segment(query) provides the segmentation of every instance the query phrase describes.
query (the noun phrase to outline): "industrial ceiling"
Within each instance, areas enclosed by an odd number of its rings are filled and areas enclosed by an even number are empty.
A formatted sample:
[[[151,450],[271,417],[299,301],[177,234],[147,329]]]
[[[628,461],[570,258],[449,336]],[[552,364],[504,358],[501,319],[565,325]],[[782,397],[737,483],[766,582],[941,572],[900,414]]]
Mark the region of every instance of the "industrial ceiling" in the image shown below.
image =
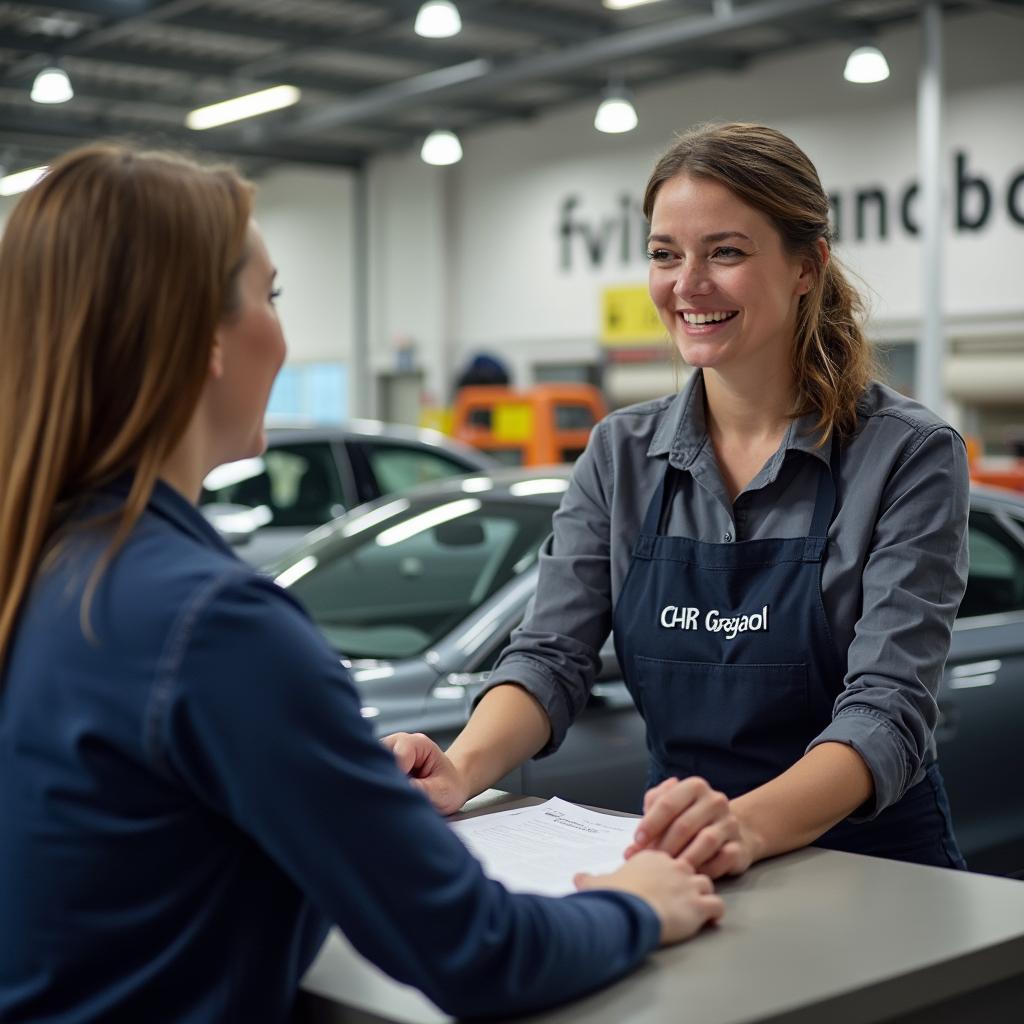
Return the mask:
[[[662,0],[623,11],[609,10],[596,0],[457,0],[464,30],[448,39],[423,39],[412,31],[418,0],[20,0],[0,3],[0,162],[7,168],[47,162],[57,153],[89,139],[117,137],[220,154],[235,159],[251,173],[285,161],[355,167],[375,153],[411,148],[436,126],[470,134],[477,127],[535,116],[555,107],[599,95],[612,76],[634,88],[711,69],[741,69],[765,55],[834,40],[856,44],[891,25],[917,17],[919,0]],[[301,88],[301,101],[289,109],[199,133],[184,127],[190,109],[283,82]],[[57,61],[73,81],[75,98],[56,107],[33,103],[29,95],[35,74]],[[987,0],[984,6],[1022,9],[1018,0]],[[946,8],[980,5],[948,2]]]

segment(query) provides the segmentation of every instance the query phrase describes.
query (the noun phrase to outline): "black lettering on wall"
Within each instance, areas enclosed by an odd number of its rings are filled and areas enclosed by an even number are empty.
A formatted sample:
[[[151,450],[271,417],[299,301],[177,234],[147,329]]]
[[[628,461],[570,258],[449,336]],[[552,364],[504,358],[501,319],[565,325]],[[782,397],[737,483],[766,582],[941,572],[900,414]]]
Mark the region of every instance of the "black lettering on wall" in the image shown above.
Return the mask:
[[[912,236],[919,236],[920,230],[918,222],[912,218],[911,207],[915,202],[919,192],[919,185],[915,182],[907,186],[903,194],[900,204],[900,215],[901,223],[905,231]]]
[[[839,243],[841,239],[842,209],[842,196],[838,193],[828,193],[828,199],[830,210],[831,234],[831,239],[833,243]]]
[[[571,269],[572,259],[572,236],[575,228],[572,218],[572,212],[579,202],[578,196],[570,195],[563,199],[561,207],[558,232],[560,237],[560,261],[562,269],[566,271]]]
[[[863,241],[867,236],[865,221],[868,204],[874,204],[877,210],[877,233],[879,240],[886,240],[888,236],[887,200],[884,191],[879,188],[859,190],[855,193],[856,213],[856,237],[858,241]]]
[[[987,223],[991,209],[992,198],[990,186],[984,178],[969,175],[967,171],[967,157],[964,152],[958,151],[955,158],[956,174],[956,230],[980,230]],[[967,198],[970,193],[974,193],[978,198],[978,209],[973,217],[969,214]]]
[[[632,253],[631,237],[632,231],[632,201],[628,194],[622,193],[619,198],[621,235],[620,240],[620,257],[623,265],[628,264]]]
[[[1007,192],[1007,209],[1011,219],[1019,225],[1024,226],[1024,172],[1020,172],[1009,184]]]
[[[616,225],[615,218],[604,218],[596,231],[587,223],[579,224],[577,229],[582,238],[592,267],[597,268],[602,266],[610,237]]]

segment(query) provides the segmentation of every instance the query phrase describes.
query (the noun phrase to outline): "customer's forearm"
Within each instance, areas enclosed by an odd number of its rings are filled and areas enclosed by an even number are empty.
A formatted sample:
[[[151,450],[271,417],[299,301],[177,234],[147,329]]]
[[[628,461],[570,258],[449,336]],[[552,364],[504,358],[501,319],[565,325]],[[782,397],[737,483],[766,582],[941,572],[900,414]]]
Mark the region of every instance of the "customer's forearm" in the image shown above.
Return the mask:
[[[491,786],[506,774],[542,749],[551,735],[550,721],[541,704],[523,688],[515,684],[498,685],[483,697],[463,730],[446,752],[459,772],[471,796]]]

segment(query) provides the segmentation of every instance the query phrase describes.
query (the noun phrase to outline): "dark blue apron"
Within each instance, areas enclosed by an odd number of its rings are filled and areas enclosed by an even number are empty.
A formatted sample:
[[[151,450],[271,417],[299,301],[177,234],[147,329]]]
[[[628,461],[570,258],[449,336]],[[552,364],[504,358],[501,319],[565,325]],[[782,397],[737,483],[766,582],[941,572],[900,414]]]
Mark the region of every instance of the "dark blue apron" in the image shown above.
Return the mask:
[[[646,724],[650,763],[648,787],[670,776],[699,775],[732,798],[768,782],[800,759],[811,740],[828,726],[845,673],[832,639],[821,597],[821,576],[829,527],[835,512],[839,446],[834,442],[828,468],[822,464],[809,536],[712,543],[662,534],[666,512],[676,488],[678,471],[670,463],[649,504],[613,618],[615,645],[625,681]],[[870,822],[842,822],[820,838],[815,845],[949,867],[965,866],[953,836],[947,799],[937,764],[931,764],[922,781]]]

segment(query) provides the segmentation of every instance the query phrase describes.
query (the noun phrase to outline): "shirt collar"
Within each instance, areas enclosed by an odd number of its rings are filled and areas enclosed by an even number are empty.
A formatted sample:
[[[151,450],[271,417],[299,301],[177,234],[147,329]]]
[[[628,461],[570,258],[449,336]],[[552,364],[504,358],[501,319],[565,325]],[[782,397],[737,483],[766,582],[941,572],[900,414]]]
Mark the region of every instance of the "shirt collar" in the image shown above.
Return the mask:
[[[192,502],[164,481],[157,479],[147,505],[147,511],[154,513],[182,532],[205,545],[237,558],[232,548]],[[102,490],[123,500],[127,498],[133,481],[132,474],[128,473],[105,485]]]
[[[704,388],[702,371],[698,368],[690,377],[682,389],[663,414],[647,452],[650,457],[668,455],[671,463],[678,469],[687,469],[707,442],[707,432],[704,408]],[[819,446],[821,431],[816,428],[817,415],[810,413],[792,420],[779,448],[766,466],[773,479],[789,451],[802,451],[829,465],[832,445],[832,436]]]

